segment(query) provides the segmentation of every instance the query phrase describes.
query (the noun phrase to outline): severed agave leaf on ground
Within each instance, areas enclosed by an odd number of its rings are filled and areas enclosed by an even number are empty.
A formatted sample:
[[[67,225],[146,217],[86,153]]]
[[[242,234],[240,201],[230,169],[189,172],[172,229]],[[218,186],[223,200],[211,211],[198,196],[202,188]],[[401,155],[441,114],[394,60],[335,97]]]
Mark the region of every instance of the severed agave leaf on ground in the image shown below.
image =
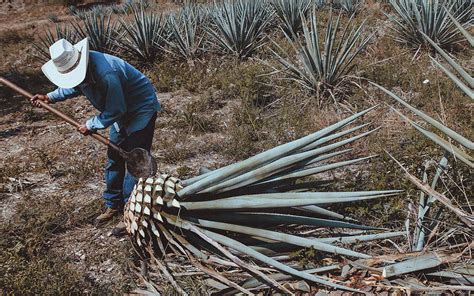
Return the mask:
[[[284,279],[303,279],[309,283],[356,292],[355,290],[309,272],[298,270],[269,256],[267,250],[276,250],[277,244],[283,244],[294,249],[313,248],[319,252],[331,255],[337,254],[351,258],[371,258],[366,254],[338,245],[343,242],[345,247],[355,242],[389,238],[404,235],[399,232],[385,232],[373,227],[360,224],[326,208],[326,206],[391,196],[401,191],[395,190],[364,191],[354,192],[317,192],[309,186],[299,186],[297,179],[363,161],[369,158],[359,158],[335,162],[328,164],[328,160],[346,155],[349,150],[337,150],[374,132],[363,132],[364,124],[347,129],[348,125],[365,115],[372,108],[358,113],[305,137],[276,147],[247,159],[186,180],[164,174],[151,178],[139,180],[125,208],[124,219],[134,247],[143,258],[155,263],[166,256],[178,256],[186,259],[197,268],[222,285],[247,294],[252,294],[238,283],[243,278],[254,277],[263,286],[288,294],[292,293],[278,280],[280,272],[285,274]],[[356,235],[338,233],[332,237],[308,237],[299,234],[297,230],[299,226],[357,230]],[[233,269],[233,273],[218,273],[212,267],[223,268],[217,261]],[[172,273],[164,270],[167,278],[172,282]],[[239,273],[248,275],[238,278]]]

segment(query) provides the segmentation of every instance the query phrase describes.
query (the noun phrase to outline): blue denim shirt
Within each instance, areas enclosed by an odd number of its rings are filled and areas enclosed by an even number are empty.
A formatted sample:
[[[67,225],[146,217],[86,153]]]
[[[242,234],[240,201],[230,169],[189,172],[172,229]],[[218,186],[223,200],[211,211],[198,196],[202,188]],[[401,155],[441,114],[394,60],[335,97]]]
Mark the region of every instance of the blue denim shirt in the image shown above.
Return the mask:
[[[107,128],[113,124],[118,131],[124,128],[127,134],[143,129],[151,118],[153,114],[160,110],[160,105],[157,99],[155,90],[153,86],[146,76],[125,61],[117,57],[99,52],[90,51],[88,70],[92,77],[78,86],[70,89],[64,88],[58,88],[47,95],[52,102],[64,101],[64,100],[75,97],[81,94],[85,95],[94,107],[100,111],[101,113],[87,120],[86,125],[88,129],[95,130]]]

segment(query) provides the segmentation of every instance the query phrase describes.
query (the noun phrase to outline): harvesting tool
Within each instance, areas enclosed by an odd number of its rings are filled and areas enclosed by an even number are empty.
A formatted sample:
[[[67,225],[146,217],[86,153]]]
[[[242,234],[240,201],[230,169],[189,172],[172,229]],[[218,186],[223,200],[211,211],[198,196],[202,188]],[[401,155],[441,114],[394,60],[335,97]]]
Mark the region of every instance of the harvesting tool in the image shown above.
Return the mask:
[[[142,177],[150,177],[156,174],[157,164],[153,156],[146,150],[142,148],[135,148],[128,152],[124,150],[108,139],[93,131],[90,136],[106,146],[108,146],[119,153],[121,157],[125,160],[128,172],[133,176],[137,178]],[[38,101],[41,107],[54,114],[73,126],[77,128],[81,125],[77,121],[49,105],[41,101]],[[29,99],[33,98],[32,94],[4,78],[0,76],[0,83],[8,87]]]

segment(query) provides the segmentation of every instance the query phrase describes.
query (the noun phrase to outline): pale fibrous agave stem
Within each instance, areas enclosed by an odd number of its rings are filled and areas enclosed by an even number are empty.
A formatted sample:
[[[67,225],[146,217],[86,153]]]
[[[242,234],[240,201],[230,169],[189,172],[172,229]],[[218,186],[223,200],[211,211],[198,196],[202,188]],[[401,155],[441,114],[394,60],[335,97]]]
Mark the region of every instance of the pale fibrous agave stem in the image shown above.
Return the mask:
[[[264,284],[288,294],[288,290],[272,279],[272,273],[263,273],[253,264],[247,263],[249,258],[270,266],[281,272],[320,285],[352,291],[357,291],[309,273],[297,270],[266,255],[264,251],[273,249],[273,244],[267,244],[263,249],[256,244],[248,243],[249,237],[261,242],[273,242],[286,245],[291,249],[310,247],[322,252],[341,255],[353,258],[370,258],[369,255],[335,245],[340,241],[349,244],[362,240],[366,241],[401,236],[400,232],[381,232],[376,228],[346,220],[339,220],[338,214],[322,207],[329,205],[388,197],[401,192],[396,190],[345,192],[316,192],[316,188],[302,187],[294,181],[312,174],[350,165],[369,159],[364,157],[347,160],[336,160],[328,165],[327,161],[347,154],[348,150],[337,149],[368,135],[373,131],[361,132],[366,124],[343,129],[372,109],[360,112],[312,134],[261,153],[246,160],[209,172],[197,177],[182,181],[175,177],[164,174],[138,181],[125,208],[124,219],[134,247],[143,258],[161,258],[170,254],[187,258],[200,270],[229,287],[237,288],[244,292],[239,285],[205,267],[211,256],[234,262],[235,266],[255,277]],[[333,228],[353,229],[368,232],[364,234],[318,238],[308,238],[291,231],[295,225],[303,225]],[[313,206],[322,210],[310,211],[301,207]],[[286,231],[274,230],[275,225],[285,226]],[[316,212],[327,218],[312,217]],[[284,213],[290,209],[297,214]],[[357,135],[347,136],[353,132]]]

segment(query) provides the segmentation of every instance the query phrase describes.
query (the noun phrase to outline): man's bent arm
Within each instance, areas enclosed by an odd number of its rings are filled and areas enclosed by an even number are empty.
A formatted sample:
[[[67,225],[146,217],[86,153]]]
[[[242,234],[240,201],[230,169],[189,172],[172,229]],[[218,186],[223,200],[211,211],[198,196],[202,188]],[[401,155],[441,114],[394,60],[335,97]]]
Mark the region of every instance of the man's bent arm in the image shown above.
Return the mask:
[[[106,92],[105,105],[105,110],[98,115],[93,117],[86,122],[86,125],[89,130],[95,130],[107,128],[119,119],[126,113],[127,109],[124,95],[120,79],[115,73],[110,73],[105,76],[105,80],[107,88]]]
[[[77,96],[80,95],[80,91],[74,88],[57,88],[57,89],[53,91],[48,93],[47,95],[50,101],[54,103],[57,102],[66,100]]]

